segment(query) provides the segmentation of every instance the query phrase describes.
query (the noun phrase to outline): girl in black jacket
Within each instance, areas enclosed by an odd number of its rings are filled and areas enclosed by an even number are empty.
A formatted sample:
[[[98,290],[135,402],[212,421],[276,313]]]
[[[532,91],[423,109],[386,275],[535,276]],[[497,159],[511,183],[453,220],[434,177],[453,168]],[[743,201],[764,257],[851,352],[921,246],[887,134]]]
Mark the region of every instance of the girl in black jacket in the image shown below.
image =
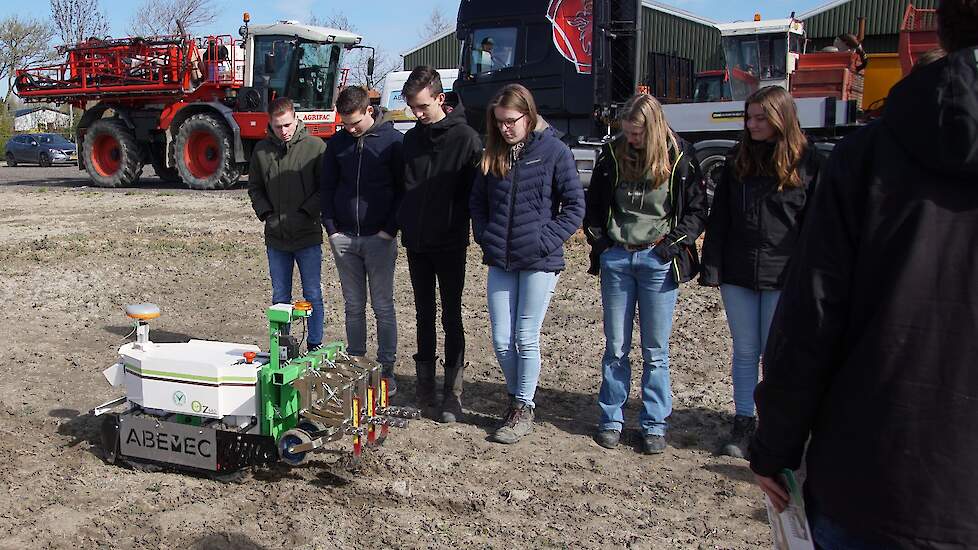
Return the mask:
[[[746,101],[744,134],[740,144],[735,147],[717,184],[704,242],[701,285],[720,287],[733,342],[732,372],[736,415],[730,437],[718,451],[722,454],[745,459],[748,442],[754,428],[754,408],[753,393],[758,380],[759,360],[765,346],[771,321],[779,298],[785,270],[799,235],[805,210],[814,189],[819,163],[814,145],[806,140],[798,121],[796,107],[790,95],[782,87],[772,86],[755,91]]]

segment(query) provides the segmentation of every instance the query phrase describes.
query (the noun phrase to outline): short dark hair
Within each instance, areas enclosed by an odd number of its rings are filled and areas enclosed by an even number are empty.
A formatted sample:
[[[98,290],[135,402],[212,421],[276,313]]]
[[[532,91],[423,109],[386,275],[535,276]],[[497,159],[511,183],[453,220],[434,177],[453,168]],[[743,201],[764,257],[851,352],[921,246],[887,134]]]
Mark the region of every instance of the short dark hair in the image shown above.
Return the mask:
[[[268,112],[271,117],[287,113],[293,113],[295,112],[293,100],[288,97],[280,97],[273,100],[269,105]]]
[[[427,88],[433,97],[444,92],[440,75],[433,67],[426,65],[414,68],[402,88],[402,95],[407,98],[413,97],[420,93],[423,89]]]
[[[370,103],[369,95],[366,88],[358,86],[351,86],[346,88],[339,94],[336,105],[336,111],[341,115],[346,115],[359,112],[365,112]]]
[[[947,52],[951,52],[978,45],[978,0],[941,0],[937,9],[938,32],[942,46]]]

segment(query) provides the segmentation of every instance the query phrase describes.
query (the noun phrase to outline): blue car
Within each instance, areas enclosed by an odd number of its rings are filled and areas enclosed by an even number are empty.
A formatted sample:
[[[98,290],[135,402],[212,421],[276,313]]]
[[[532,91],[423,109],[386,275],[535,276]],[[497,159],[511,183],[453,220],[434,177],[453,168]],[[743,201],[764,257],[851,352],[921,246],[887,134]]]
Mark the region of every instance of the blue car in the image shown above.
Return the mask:
[[[77,149],[76,145],[59,134],[40,133],[38,134],[25,134],[13,136],[7,143],[5,149],[5,158],[8,166],[15,166],[19,163],[35,163],[41,166],[50,166],[54,164],[77,163]]]

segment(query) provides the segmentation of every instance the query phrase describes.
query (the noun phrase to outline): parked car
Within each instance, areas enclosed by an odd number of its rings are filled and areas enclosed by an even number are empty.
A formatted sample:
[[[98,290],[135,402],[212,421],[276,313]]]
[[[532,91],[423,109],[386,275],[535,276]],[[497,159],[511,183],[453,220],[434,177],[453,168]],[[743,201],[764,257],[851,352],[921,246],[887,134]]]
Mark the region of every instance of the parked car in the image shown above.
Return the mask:
[[[19,163],[36,163],[42,166],[50,166],[54,164],[77,163],[77,145],[58,134],[44,133],[38,134],[24,134],[13,136],[7,143],[5,149],[5,158],[8,166],[15,166]]]

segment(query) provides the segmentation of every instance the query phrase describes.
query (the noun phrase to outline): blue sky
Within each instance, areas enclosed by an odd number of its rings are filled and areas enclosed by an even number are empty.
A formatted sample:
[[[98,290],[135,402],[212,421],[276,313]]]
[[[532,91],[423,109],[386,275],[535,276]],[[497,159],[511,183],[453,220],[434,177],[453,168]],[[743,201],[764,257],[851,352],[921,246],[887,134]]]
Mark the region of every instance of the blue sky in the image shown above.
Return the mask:
[[[331,0],[214,0],[221,7],[218,22],[211,27],[197,30],[195,34],[236,34],[241,22],[241,13],[249,11],[252,23],[264,23],[284,19],[304,20],[311,13],[326,16],[336,11],[344,13],[364,37],[364,44],[378,46],[395,57],[422,41],[418,33],[435,7],[453,21],[457,14],[458,1],[444,0],[366,0],[346,2]],[[749,2],[741,0],[660,0],[660,1],[721,22],[748,19],[757,11],[765,18],[787,17],[792,10],[801,13],[823,4],[829,0],[756,0]],[[111,33],[117,36],[126,34],[131,17],[141,2],[137,0],[99,0],[104,12],[108,15]],[[0,0],[0,19],[15,14],[48,19],[50,13],[47,0],[36,0],[37,10],[25,13],[21,4],[15,0]],[[5,82],[0,84],[0,88],[5,88]]]

